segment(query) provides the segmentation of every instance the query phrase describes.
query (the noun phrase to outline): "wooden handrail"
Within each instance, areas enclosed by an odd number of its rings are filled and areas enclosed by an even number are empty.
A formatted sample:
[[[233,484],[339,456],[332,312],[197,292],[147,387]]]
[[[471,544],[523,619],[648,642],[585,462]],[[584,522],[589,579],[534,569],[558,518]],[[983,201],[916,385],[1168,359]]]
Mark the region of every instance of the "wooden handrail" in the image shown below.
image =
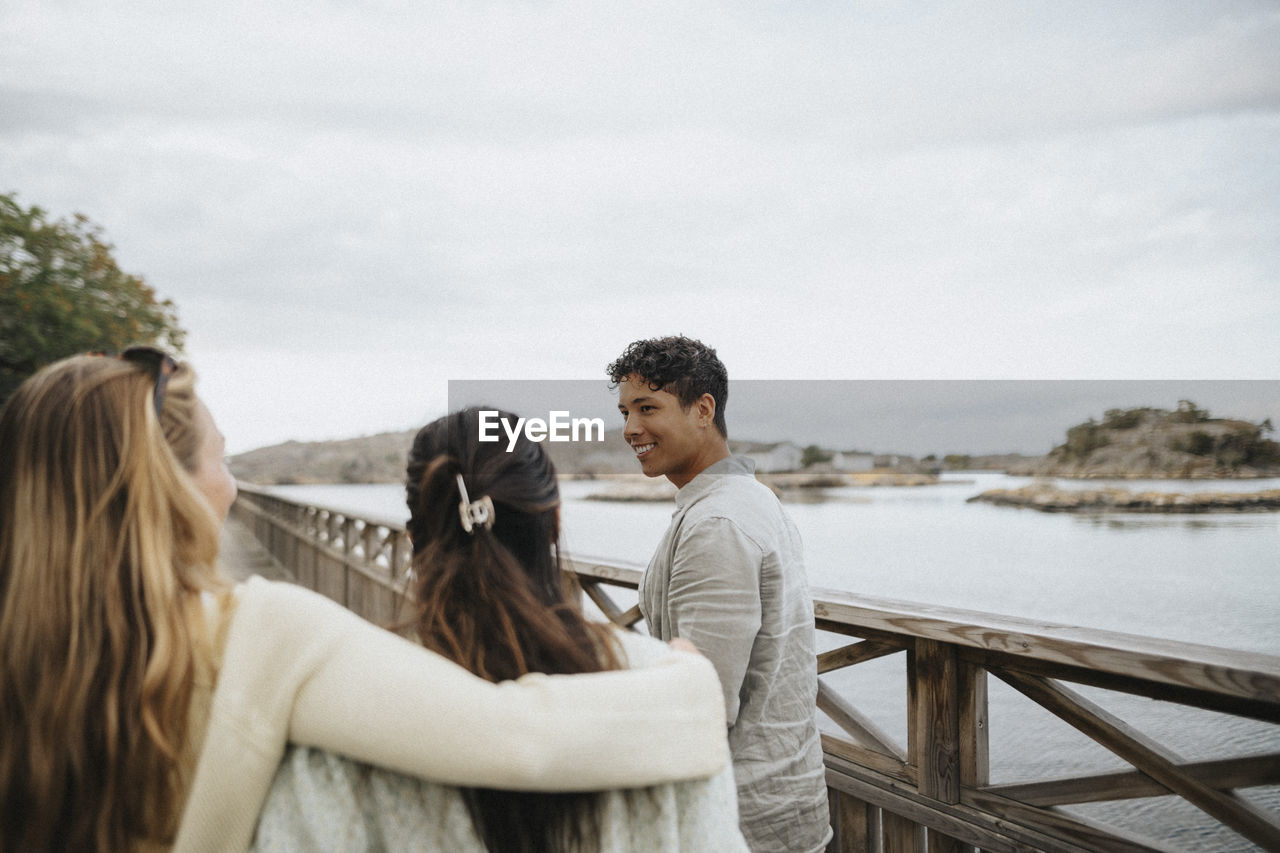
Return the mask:
[[[822,734],[837,851],[1115,851],[1180,849],[1171,842],[1090,819],[1061,807],[1102,801],[1124,803],[1138,797],[1177,796],[1238,837],[1241,845],[1280,851],[1280,824],[1274,811],[1236,793],[1238,789],[1280,785],[1280,730],[1257,753],[1188,761],[1067,686],[1085,685],[1280,725],[1280,657],[824,589],[814,589],[815,625],[822,631],[855,639],[818,654],[820,685],[817,705],[840,731]],[[325,593],[373,621],[385,624],[404,618],[410,545],[400,524],[288,499],[243,484],[234,512],[301,583]],[[1050,777],[993,785],[989,777],[988,673],[995,676],[1124,760],[1133,769],[1064,778]],[[907,690],[906,745],[899,744],[830,682],[831,674],[873,661],[902,658]],[[638,607],[617,605],[609,590],[633,596],[642,575],[638,568],[591,560],[566,560],[572,579],[608,619],[628,628],[641,620]]]

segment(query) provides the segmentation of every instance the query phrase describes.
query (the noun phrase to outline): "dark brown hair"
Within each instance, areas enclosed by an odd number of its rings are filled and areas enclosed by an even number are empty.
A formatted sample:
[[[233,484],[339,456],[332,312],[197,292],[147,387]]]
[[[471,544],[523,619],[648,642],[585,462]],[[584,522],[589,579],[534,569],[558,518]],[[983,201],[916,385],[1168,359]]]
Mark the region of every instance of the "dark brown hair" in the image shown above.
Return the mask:
[[[416,629],[422,644],[493,682],[511,679],[530,673],[581,673],[619,668],[606,627],[590,623],[567,595],[561,573],[558,511],[560,500],[554,466],[539,445],[520,434],[509,452],[508,441],[480,442],[478,408],[451,413],[419,430],[410,451],[407,472],[408,529],[413,540],[417,609]],[[584,793],[533,793],[468,788],[463,792],[476,831],[489,850],[517,853],[594,847],[600,833],[596,818],[599,795]],[[472,502],[488,496],[494,508],[492,527],[477,525],[467,533],[460,518],[459,473]],[[514,430],[519,417],[500,411],[496,416]]]
[[[619,358],[609,364],[606,369],[614,388],[634,375],[644,380],[653,391],[664,390],[676,396],[685,411],[705,393],[710,393],[715,402],[714,424],[722,437],[727,437],[726,409],[728,392],[727,370],[712,348],[699,341],[682,336],[669,336],[661,338],[636,341],[630,344]]]

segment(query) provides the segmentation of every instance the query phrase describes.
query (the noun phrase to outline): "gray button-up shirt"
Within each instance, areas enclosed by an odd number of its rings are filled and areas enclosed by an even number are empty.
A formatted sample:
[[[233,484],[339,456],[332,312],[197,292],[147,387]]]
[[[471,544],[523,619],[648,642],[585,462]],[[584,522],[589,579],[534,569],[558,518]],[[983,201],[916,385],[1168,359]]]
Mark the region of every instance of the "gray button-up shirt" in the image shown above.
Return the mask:
[[[640,581],[640,607],[652,635],[665,641],[679,636],[689,640],[715,664],[724,694],[743,833],[754,853],[791,853],[821,850],[830,838],[824,767],[815,720],[816,674],[813,613],[798,532],[772,492],[754,478],[754,462],[732,456],[707,468],[676,493],[676,508],[669,528]]]

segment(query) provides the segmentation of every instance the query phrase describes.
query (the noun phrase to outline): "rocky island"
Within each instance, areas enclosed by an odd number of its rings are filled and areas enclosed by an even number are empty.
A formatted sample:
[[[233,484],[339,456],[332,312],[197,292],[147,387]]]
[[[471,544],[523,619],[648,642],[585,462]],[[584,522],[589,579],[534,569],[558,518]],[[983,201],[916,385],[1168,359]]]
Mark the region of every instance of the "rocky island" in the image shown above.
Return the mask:
[[[1174,411],[1149,407],[1108,410],[1100,423],[1092,419],[1067,430],[1066,441],[1038,460],[1012,465],[1007,471],[1009,475],[1094,479],[1243,479],[1280,476],[1280,444],[1263,436],[1273,430],[1269,420],[1257,424],[1242,420],[1213,417],[1190,401],[1182,400]]]
[[[238,454],[229,460],[230,471],[238,480],[259,485],[291,485],[341,483],[403,483],[408,451],[417,430],[408,430],[341,440],[305,442],[291,441]]]
[[[1066,441],[1041,459],[1009,467],[1008,475],[1069,479],[1158,480],[1253,479],[1280,476],[1280,444],[1263,436],[1273,430],[1269,420],[1256,424],[1248,421],[1211,417],[1209,412],[1184,399],[1174,411],[1147,407],[1106,412],[1101,423],[1092,419],[1067,430]],[[1183,513],[1280,511],[1280,490],[1250,491],[1136,491],[1114,487],[1094,489],[1064,488],[1045,481],[1014,489],[993,489],[973,497],[969,501],[1030,508],[1046,512],[1138,512]]]
[[[1197,492],[1193,493],[1148,491],[1138,492],[1117,488],[1087,489],[1065,489],[1042,482],[1016,489],[993,489],[970,498],[967,502],[982,502],[996,505],[1032,508],[1044,512],[1101,512],[1188,513],[1280,511],[1280,489],[1251,492]]]

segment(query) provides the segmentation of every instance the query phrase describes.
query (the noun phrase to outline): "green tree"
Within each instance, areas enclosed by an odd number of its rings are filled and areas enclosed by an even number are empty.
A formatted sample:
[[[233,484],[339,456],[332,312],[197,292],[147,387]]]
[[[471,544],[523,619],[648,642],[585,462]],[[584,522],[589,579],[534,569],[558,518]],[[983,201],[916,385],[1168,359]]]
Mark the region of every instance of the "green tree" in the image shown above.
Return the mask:
[[[1215,446],[1214,436],[1204,431],[1196,430],[1175,445],[1176,449],[1199,456],[1208,456],[1213,454]]]
[[[133,344],[152,344],[181,352],[185,337],[173,302],[159,299],[141,277],[122,272],[112,255],[113,246],[105,240],[101,228],[79,213],[70,220],[49,221],[40,207],[24,208],[13,195],[0,195],[0,405],[29,374],[60,358],[84,351],[117,351]]]
[[[1145,416],[1157,411],[1147,407],[1129,409],[1110,409],[1105,412],[1102,426],[1107,429],[1118,430],[1132,429],[1140,424]]]
[[[801,460],[801,467],[806,468],[814,464],[831,461],[834,456],[830,453],[824,452],[819,446],[812,444],[803,449]]]
[[[1091,418],[1086,422],[1068,429],[1066,444],[1054,449],[1067,459],[1084,459],[1095,450],[1108,444],[1109,440],[1102,428],[1095,420]]]
[[[1210,414],[1208,410],[1198,408],[1192,401],[1183,399],[1178,401],[1176,411],[1169,417],[1174,423],[1196,423],[1210,420]]]

